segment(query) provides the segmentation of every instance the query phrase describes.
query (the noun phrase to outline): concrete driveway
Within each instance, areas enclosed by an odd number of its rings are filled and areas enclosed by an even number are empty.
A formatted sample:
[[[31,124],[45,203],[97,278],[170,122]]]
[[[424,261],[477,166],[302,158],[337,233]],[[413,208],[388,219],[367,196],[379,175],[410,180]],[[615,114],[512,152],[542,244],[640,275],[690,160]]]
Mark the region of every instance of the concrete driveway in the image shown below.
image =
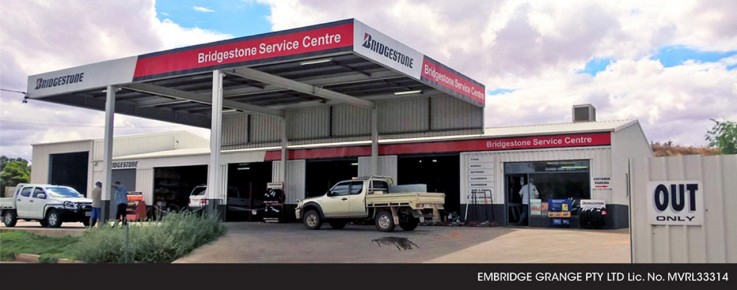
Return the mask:
[[[630,263],[629,233],[627,229],[613,230],[548,229],[499,227],[457,227],[423,226],[412,232],[397,231],[390,233],[377,232],[374,227],[349,225],[343,230],[332,230],[328,224],[318,231],[307,230],[300,224],[226,223],[229,229],[228,233],[216,241],[199,248],[189,255],[178,260],[174,263]]]

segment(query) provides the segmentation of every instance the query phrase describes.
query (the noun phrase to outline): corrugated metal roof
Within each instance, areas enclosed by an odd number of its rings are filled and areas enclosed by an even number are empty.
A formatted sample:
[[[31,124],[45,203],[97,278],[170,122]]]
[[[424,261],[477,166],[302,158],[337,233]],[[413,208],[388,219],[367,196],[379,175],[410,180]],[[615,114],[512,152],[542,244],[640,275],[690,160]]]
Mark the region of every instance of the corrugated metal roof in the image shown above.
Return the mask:
[[[180,131],[158,132],[152,133],[134,134],[114,136],[114,141],[121,140],[141,140],[154,137],[175,135],[180,134],[187,135],[187,138],[197,139],[204,142],[209,143],[209,138],[205,138],[185,130],[178,130]],[[32,146],[45,145],[49,145],[69,143],[79,142],[86,141],[103,141],[105,138],[86,138],[88,139],[71,140],[55,142],[41,143],[31,144]]]
[[[548,124],[529,125],[491,128],[485,128],[484,132],[484,136],[494,137],[513,136],[538,135],[547,135],[573,133],[602,132],[616,132],[639,122],[636,120],[617,120],[615,121],[583,122]]]
[[[492,128],[486,128],[483,135],[466,135],[431,137],[396,139],[389,139],[379,140],[379,144],[386,144],[462,140],[502,137],[519,136],[529,136],[586,133],[597,132],[615,132],[621,130],[630,126],[638,124],[638,120],[618,120],[614,121],[586,122],[530,125]],[[181,149],[153,152],[115,157],[116,160],[164,157],[189,156],[206,154],[210,153],[209,147]],[[291,145],[288,149],[302,149],[311,148],[363,146],[370,145],[370,140],[361,141],[299,145]],[[264,147],[262,148],[254,148],[222,151],[226,153],[279,150],[281,147]],[[156,133],[152,134],[146,134],[126,136],[127,137],[148,137],[154,135],[164,135],[161,133]]]
[[[195,148],[179,149],[162,151],[152,152],[140,154],[136,154],[124,156],[119,156],[114,158],[114,160],[139,159],[149,158],[172,157],[185,156],[200,155],[209,154],[210,152],[209,147],[202,147],[200,148]]]

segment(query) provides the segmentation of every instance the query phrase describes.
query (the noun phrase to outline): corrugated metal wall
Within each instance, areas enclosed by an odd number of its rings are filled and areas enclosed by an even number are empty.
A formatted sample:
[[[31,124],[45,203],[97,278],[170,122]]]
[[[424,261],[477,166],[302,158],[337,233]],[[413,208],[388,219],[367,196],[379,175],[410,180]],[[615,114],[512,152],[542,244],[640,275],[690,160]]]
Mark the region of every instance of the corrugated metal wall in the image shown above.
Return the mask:
[[[478,107],[452,97],[446,96],[437,96],[431,98],[432,109],[431,113],[432,117],[432,129],[435,130],[459,129],[476,128],[483,128],[483,108]]]
[[[638,263],[737,263],[737,210],[737,195],[735,191],[737,184],[737,155],[723,155],[721,156],[688,156],[636,159],[632,160],[632,236],[633,262]],[[649,181],[688,181],[699,181],[703,189],[703,225],[650,225],[648,213],[650,209],[648,200],[651,195],[647,190]]]
[[[281,118],[274,116],[269,116],[257,114],[251,116],[251,133],[250,139],[252,143],[276,142],[281,140],[280,127]]]
[[[142,137],[135,136],[127,137],[129,136],[116,137],[114,138],[113,151],[113,156],[121,156],[160,151],[172,150],[177,149],[177,140],[180,139],[184,140],[189,137],[179,137],[175,134],[163,134],[161,135],[148,136]],[[103,141],[102,139],[94,141],[94,160],[102,160],[104,152]]]
[[[610,176],[611,172],[611,148],[606,148],[597,147],[593,148],[556,149],[538,150],[503,151],[499,152],[477,152],[461,153],[460,164],[461,183],[460,200],[461,204],[468,203],[466,197],[470,195],[469,157],[482,157],[487,161],[492,163],[494,168],[495,174],[489,177],[494,184],[492,190],[492,200],[494,204],[504,204],[504,162],[511,162],[547,161],[564,160],[590,160],[591,176]],[[605,200],[607,204],[611,204],[613,200],[611,190],[592,190],[591,198]]]
[[[222,124],[222,146],[240,145],[248,143],[248,125],[249,114],[235,114],[233,115],[228,115],[223,117]]]
[[[136,186],[135,184],[136,191],[142,192],[144,199],[145,203],[150,206],[153,205],[154,175],[154,171],[152,167],[147,169],[137,169],[136,174]]]
[[[371,119],[371,110],[347,105],[335,105],[332,109],[332,132],[333,136],[364,136],[372,134],[370,125]]]
[[[289,160],[287,170],[287,187],[285,190],[285,204],[296,204],[296,199],[305,199],[306,173],[306,160]],[[274,161],[272,164],[272,181],[280,181],[279,174],[281,165],[281,161]]]
[[[303,139],[312,139],[329,137],[330,131],[330,106],[322,106],[295,110],[289,110],[286,112],[287,120],[287,138],[300,140]]]
[[[175,138],[174,147],[175,149],[198,148],[205,147],[209,147],[209,137],[207,138],[202,137],[186,131],[176,131],[172,132]]]
[[[398,172],[398,161],[398,157],[395,155],[388,155],[384,156],[378,156],[378,169],[377,174],[383,176],[391,176],[394,180],[397,185],[399,181],[397,180]],[[358,176],[369,176],[370,174],[371,157],[359,157],[358,160],[359,165],[358,168]]]
[[[378,129],[380,134],[387,133],[410,132],[429,131],[429,98],[409,98],[394,100],[377,102],[378,112]]]

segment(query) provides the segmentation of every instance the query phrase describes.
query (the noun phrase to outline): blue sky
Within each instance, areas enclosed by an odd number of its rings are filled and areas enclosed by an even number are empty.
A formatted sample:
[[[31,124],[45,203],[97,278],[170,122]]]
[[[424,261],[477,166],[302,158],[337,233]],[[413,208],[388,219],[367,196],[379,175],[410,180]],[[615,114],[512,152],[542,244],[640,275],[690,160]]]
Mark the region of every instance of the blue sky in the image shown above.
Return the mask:
[[[139,54],[311,25],[349,18],[354,18],[486,85],[488,99],[485,111],[485,124],[490,127],[569,122],[572,105],[589,103],[596,106],[598,120],[639,120],[649,140],[687,145],[705,145],[704,133],[714,125],[709,118],[737,120],[737,16],[737,0],[715,0],[704,6],[696,1],[545,1],[529,0],[507,1],[470,0],[459,1],[433,0],[373,1],[344,1],[338,3],[310,0],[154,0],[81,2],[74,6],[62,1],[3,0],[0,12],[0,88],[23,91],[30,75]],[[0,91],[0,155],[31,158],[31,144],[102,137],[104,113],[44,102],[21,103],[22,94]],[[120,115],[116,120],[116,135],[184,129],[208,137],[208,130]],[[611,74],[596,75],[605,70]]]
[[[721,52],[715,51],[702,51],[678,45],[673,46],[666,46],[659,49],[650,59],[659,60],[662,65],[667,68],[681,65],[688,61],[692,61],[700,63],[713,62],[717,62],[721,59],[737,55],[737,50]],[[587,74],[594,76],[599,72],[604,71],[609,64],[616,60],[609,57],[597,57],[587,62],[584,68],[576,72]],[[737,64],[726,67],[730,70],[737,68]]]
[[[247,36],[265,33],[271,31],[271,24],[266,17],[270,14],[269,6],[252,1],[243,0],[239,1],[230,0],[202,1],[187,0],[183,1],[177,0],[157,0],[156,5],[157,17],[161,20],[169,19],[174,22],[185,27],[195,27],[230,34],[236,37]]]

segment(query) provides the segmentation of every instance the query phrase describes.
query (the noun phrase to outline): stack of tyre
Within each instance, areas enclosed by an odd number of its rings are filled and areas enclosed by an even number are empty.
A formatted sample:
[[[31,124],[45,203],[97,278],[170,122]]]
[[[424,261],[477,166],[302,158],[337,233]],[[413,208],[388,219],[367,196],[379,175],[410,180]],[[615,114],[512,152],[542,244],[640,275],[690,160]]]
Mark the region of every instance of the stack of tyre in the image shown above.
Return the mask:
[[[585,208],[580,210],[582,211],[579,214],[579,221],[581,226],[585,228],[603,228],[605,225],[606,208]]]

